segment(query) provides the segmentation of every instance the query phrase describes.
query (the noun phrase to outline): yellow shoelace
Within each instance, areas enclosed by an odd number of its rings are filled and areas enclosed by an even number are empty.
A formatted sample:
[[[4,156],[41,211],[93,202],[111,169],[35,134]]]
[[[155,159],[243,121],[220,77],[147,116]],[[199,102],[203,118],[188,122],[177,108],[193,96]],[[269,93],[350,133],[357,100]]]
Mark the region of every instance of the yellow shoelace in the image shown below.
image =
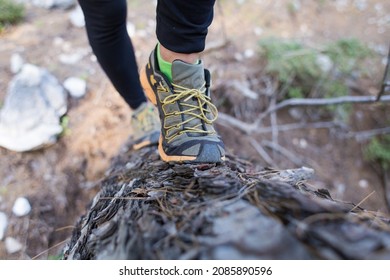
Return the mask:
[[[173,140],[173,139],[182,134],[188,132],[194,133],[213,134],[216,132],[212,131],[207,131],[202,128],[202,122],[192,127],[188,127],[184,126],[186,124],[196,119],[202,120],[208,124],[212,124],[216,120],[218,115],[218,111],[215,105],[211,103],[211,98],[205,95],[206,88],[204,83],[200,89],[190,89],[174,84],[172,84],[174,88],[173,91],[174,93],[168,96],[162,101],[162,105],[173,104],[178,101],[181,106],[189,108],[182,111],[170,113],[165,116],[166,117],[174,115],[186,114],[192,116],[184,121],[178,123],[174,125],[164,128],[168,130],[174,127],[178,128],[183,125],[184,129],[180,131],[168,138],[167,136],[168,143]],[[196,105],[184,103],[193,98],[196,99],[198,104]],[[207,114],[211,113],[213,117],[212,118],[208,118]]]

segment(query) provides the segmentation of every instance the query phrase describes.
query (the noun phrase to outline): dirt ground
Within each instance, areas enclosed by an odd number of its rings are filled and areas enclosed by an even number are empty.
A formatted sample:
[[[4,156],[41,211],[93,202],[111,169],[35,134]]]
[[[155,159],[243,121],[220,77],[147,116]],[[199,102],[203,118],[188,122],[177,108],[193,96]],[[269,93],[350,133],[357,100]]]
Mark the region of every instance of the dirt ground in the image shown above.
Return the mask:
[[[10,255],[5,252],[4,240],[0,242],[0,259],[39,259],[56,258],[70,235],[75,221],[83,214],[91,199],[99,191],[97,184],[109,166],[111,158],[117,154],[121,146],[131,134],[130,110],[108,81],[91,52],[83,28],[73,27],[68,18],[69,11],[49,10],[28,6],[24,22],[0,34],[0,103],[4,99],[9,81],[13,78],[9,65],[9,58],[14,53],[19,53],[26,61],[48,69],[61,81],[71,76],[85,77],[88,83],[88,94],[80,100],[69,98],[69,122],[68,133],[55,144],[39,151],[19,153],[0,148],[0,210],[8,215],[9,223],[6,235],[13,237],[23,244],[22,251]],[[374,78],[363,81],[359,84],[367,95],[374,95],[378,90],[384,67],[382,61],[388,49],[390,34],[390,2],[385,0],[356,1],[296,1],[246,0],[228,1],[217,2],[215,20],[209,31],[208,47],[221,44],[227,38],[230,44],[217,50],[206,52],[203,58],[213,74],[215,88],[232,79],[242,81],[252,75],[262,75],[261,62],[257,56],[259,39],[269,36],[298,39],[307,44],[317,46],[340,38],[355,37],[378,52],[371,65]],[[312,184],[319,188],[327,188],[334,198],[358,203],[365,199],[361,206],[374,211],[387,212],[383,194],[383,183],[374,166],[364,161],[362,149],[364,143],[338,137],[336,133],[326,129],[303,129],[279,133],[279,144],[301,158],[306,165],[315,169],[316,175]],[[140,67],[144,64],[156,42],[154,15],[155,1],[129,1],[128,19],[134,32],[132,37]],[[228,151],[261,166],[267,166],[250,144],[251,136],[217,123],[217,128],[225,141]],[[390,119],[388,107],[361,105],[355,107],[349,123],[354,132],[378,128],[386,118]],[[32,211],[27,217],[19,218],[12,215],[12,205],[19,196],[27,197],[32,205]],[[86,49],[88,54],[75,64],[65,64],[58,61],[61,54],[70,54]],[[297,166],[282,155],[269,153],[274,156],[275,167],[289,168]],[[291,118],[287,112],[281,112],[278,119],[279,123],[291,123]],[[269,133],[255,136],[270,139]]]

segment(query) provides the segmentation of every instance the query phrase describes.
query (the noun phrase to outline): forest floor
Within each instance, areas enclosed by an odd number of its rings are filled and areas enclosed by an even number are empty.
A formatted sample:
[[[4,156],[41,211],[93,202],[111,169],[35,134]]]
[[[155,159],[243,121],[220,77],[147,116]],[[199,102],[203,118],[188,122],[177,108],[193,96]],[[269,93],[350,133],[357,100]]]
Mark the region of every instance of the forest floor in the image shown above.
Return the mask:
[[[8,85],[13,76],[10,70],[9,57],[18,52],[27,62],[46,68],[62,82],[70,76],[87,78],[88,92],[83,99],[69,99],[69,108],[67,114],[69,118],[68,132],[52,146],[34,152],[18,153],[0,148],[0,210],[8,215],[9,223],[6,235],[17,239],[23,246],[22,250],[13,254],[7,254],[3,240],[0,244],[0,259],[45,259],[57,256],[70,235],[74,224],[85,211],[94,195],[99,191],[97,184],[109,166],[112,158],[132,133],[130,122],[131,111],[113,88],[100,68],[90,50],[84,29],[73,26],[68,19],[69,11],[44,9],[28,6],[24,22],[0,33],[0,105],[5,97]],[[273,1],[239,0],[233,1],[220,1],[215,10],[215,19],[208,36],[208,46],[218,45],[228,39],[229,43],[215,50],[211,49],[202,56],[206,65],[211,70],[216,91],[227,81],[245,82],[248,77],[265,75],[263,70],[264,62],[258,55],[260,39],[270,36],[297,39],[304,43],[317,46],[343,38],[355,38],[379,52],[372,61],[371,78],[358,80],[357,87],[366,95],[374,95],[378,92],[384,69],[384,64],[390,36],[390,2],[382,0],[358,1]],[[357,204],[364,200],[361,206],[373,211],[388,212],[383,193],[383,182],[375,166],[365,160],[363,154],[366,142],[359,142],[352,138],[339,137],[337,132],[327,129],[298,129],[279,132],[278,144],[300,158],[305,165],[314,168],[316,175],[312,182],[315,187],[328,189],[334,198]],[[155,1],[129,1],[128,20],[139,66],[143,66],[155,44]],[[217,127],[229,152],[260,166],[267,166],[251,144],[253,140],[272,139],[271,134],[246,135],[217,121]],[[390,119],[388,107],[371,105],[355,105],[347,123],[351,131],[364,131],[381,127],[383,120]],[[20,218],[12,216],[12,204],[20,196],[27,197],[32,206],[32,212],[27,216]],[[275,168],[294,168],[297,164],[287,157],[269,150]],[[58,59],[62,55],[70,55],[76,53],[87,53],[75,64],[64,64]],[[278,124],[284,124],[294,122],[288,110],[278,113]],[[221,112],[231,112],[233,108],[222,108]]]

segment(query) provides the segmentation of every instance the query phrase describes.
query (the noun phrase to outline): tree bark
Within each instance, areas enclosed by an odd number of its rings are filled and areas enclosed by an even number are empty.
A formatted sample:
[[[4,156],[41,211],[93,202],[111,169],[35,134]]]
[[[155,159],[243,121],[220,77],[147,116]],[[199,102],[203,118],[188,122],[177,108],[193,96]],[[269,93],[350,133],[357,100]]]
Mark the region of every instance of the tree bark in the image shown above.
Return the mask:
[[[334,200],[327,190],[313,188],[306,183],[314,171],[308,168],[289,170],[262,169],[231,155],[223,164],[169,164],[161,161],[154,146],[135,151],[126,147],[114,161],[101,185],[101,191],[97,194],[86,213],[79,220],[69,242],[64,250],[64,259],[268,259],[390,259],[390,233],[389,218],[350,203]]]

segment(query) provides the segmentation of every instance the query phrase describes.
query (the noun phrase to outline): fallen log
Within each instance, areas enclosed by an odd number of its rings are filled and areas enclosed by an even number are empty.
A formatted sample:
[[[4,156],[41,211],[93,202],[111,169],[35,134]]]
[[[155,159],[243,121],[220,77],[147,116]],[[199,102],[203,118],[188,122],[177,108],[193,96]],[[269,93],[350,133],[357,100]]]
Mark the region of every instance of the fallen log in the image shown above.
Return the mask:
[[[116,158],[101,185],[101,189],[94,199],[86,213],[79,220],[69,242],[63,250],[63,259],[255,259],[390,259],[390,221],[388,217],[362,208],[351,203],[334,200],[327,190],[313,188],[306,183],[314,171],[304,167],[292,170],[261,169],[233,156],[229,156],[224,164],[169,164],[161,161],[154,146],[135,151],[127,148]]]

